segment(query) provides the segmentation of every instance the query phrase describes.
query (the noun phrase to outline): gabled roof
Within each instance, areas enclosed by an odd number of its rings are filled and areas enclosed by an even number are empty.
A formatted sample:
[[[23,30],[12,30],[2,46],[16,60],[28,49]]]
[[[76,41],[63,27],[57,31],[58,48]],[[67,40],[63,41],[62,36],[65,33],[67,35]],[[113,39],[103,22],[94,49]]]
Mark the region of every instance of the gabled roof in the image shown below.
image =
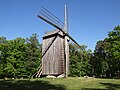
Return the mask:
[[[51,31],[46,33],[43,37],[43,38],[55,35],[56,34],[63,35],[61,31],[59,30],[53,30]]]

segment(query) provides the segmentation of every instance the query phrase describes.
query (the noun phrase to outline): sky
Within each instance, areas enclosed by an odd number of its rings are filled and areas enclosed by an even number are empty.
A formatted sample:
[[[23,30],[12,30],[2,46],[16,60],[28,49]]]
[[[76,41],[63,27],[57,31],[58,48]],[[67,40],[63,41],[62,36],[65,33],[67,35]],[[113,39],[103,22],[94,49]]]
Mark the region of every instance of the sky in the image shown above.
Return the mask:
[[[42,36],[44,36],[45,32],[48,31],[55,30],[55,28],[38,18],[37,16],[39,13],[42,7],[44,7],[46,8],[60,19],[63,21],[64,21],[64,6],[66,3],[68,8],[69,24],[69,35],[73,37],[80,45],[84,45],[88,46],[88,49],[94,50],[95,46],[97,41],[102,40],[107,37],[109,31],[113,30],[115,26],[116,26],[120,25],[120,0],[0,0],[0,36],[4,36],[5,37],[9,40],[14,39],[18,37],[26,38],[30,36],[34,33],[37,33],[39,37],[38,38],[41,44],[42,42]]]

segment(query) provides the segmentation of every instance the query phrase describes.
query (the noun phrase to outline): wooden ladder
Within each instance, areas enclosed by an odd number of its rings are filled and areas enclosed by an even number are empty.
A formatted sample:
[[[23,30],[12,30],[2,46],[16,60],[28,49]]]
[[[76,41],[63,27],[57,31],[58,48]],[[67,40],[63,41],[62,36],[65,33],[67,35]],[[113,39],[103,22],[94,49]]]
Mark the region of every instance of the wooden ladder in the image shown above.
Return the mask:
[[[42,73],[42,66],[38,71],[35,77],[40,77]]]
[[[42,67],[41,65],[36,75],[36,77],[40,77],[42,73]]]
[[[33,78],[35,75],[36,78],[41,76],[42,72],[42,65],[40,65],[37,72],[32,75]]]

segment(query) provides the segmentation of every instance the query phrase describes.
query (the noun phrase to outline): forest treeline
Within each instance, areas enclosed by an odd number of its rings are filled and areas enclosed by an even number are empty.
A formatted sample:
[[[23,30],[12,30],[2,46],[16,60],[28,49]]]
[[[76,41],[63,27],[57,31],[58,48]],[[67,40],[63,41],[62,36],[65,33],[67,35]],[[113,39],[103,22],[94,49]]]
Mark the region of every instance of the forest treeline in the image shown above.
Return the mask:
[[[109,32],[107,37],[103,40],[98,41],[96,44],[94,52],[93,52],[89,49],[87,49],[87,46],[83,45],[82,44],[80,49],[76,44],[72,43],[69,43],[70,49],[70,72],[69,76],[77,77],[86,76],[92,76],[102,78],[120,78],[120,26],[118,26],[113,29],[113,30]],[[43,44],[39,43],[37,34],[33,34],[28,38],[23,38],[19,37],[13,40],[8,40],[4,37],[0,37],[0,78],[6,78],[4,77],[11,78],[28,78],[34,74],[37,70],[40,64],[41,64],[42,49],[42,45]]]

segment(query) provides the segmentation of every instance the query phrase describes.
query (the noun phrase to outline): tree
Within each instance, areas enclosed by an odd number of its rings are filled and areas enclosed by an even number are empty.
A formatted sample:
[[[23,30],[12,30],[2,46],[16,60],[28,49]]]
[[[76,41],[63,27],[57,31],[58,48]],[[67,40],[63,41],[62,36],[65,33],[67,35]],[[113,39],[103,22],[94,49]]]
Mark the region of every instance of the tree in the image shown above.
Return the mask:
[[[81,45],[81,48],[80,48],[75,44],[70,43],[69,45],[70,47],[70,76],[79,76],[90,75],[91,71],[90,59],[91,57],[91,50],[88,50],[87,52],[86,48],[88,48],[84,45]]]
[[[4,72],[4,68],[5,68],[7,64],[7,60],[6,62],[7,59],[7,56],[9,56],[8,51],[9,51],[9,47],[7,43],[7,41],[5,37],[0,37],[0,78],[4,78],[2,77],[6,76],[6,72]]]
[[[97,77],[101,77],[106,76],[106,73],[108,69],[108,64],[106,60],[106,49],[107,45],[106,42],[105,42],[101,40],[97,42],[96,45],[93,55],[92,62],[91,60],[92,64],[92,65],[93,70],[92,68],[93,72],[92,70],[93,74],[94,75]]]
[[[107,57],[109,65],[109,73],[108,74],[112,77],[117,77],[118,75],[116,74],[119,74],[120,68],[120,26],[115,27],[111,32],[109,32],[107,39],[106,37],[104,41],[107,42],[108,46],[107,44],[107,51],[108,57]]]
[[[16,77],[21,76],[21,77],[23,76],[23,72],[25,72],[24,65],[24,60],[25,56],[24,58],[25,52],[25,39],[21,38],[17,38],[14,40],[9,40],[1,47],[4,49],[1,49],[4,56],[2,57],[4,57],[3,60],[5,62],[1,62],[4,64],[4,68],[2,69],[3,71],[4,76],[7,77]],[[4,50],[5,48],[5,52]]]
[[[42,56],[41,52],[42,48],[41,50],[41,45],[39,44],[38,40],[37,36],[38,38],[37,34],[31,34],[33,35],[29,37],[31,38],[27,38],[26,41],[26,60],[25,64],[27,72],[27,75],[30,76],[36,72],[41,62],[41,56]]]
[[[111,30],[108,34],[108,37],[106,38],[102,41],[102,40],[97,42],[94,53],[93,52],[92,62],[91,60],[92,64],[93,72],[97,77],[106,77],[110,78],[117,77],[120,75],[119,71],[120,73],[120,26],[115,27],[112,31]]]
[[[39,44],[37,37],[36,33],[35,35],[34,33],[30,38],[24,39],[25,38],[20,38],[20,37],[13,40],[6,40],[6,38],[4,37],[0,37],[0,78],[5,78],[3,77],[12,78],[12,77],[19,78],[23,77],[27,78],[32,75],[36,70],[37,72],[37,69],[41,61],[40,62],[41,56],[41,44]]]

